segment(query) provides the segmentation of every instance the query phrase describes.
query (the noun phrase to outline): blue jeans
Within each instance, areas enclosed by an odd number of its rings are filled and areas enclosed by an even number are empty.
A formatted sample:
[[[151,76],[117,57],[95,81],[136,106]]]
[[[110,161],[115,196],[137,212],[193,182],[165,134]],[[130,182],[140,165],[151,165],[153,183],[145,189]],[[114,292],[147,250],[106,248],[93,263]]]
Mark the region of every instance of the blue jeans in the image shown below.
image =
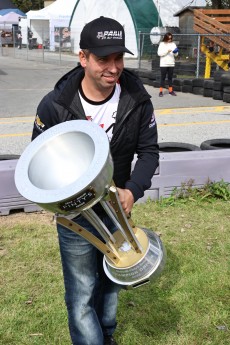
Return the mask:
[[[104,335],[112,335],[116,327],[116,314],[117,310],[118,296],[121,286],[114,283],[105,275],[103,268],[103,254],[99,252],[96,248],[82,237],[70,230],[58,224],[57,226],[63,271],[65,288],[65,298],[68,314],[68,320],[71,339],[73,345],[103,345],[104,340]],[[81,216],[73,220],[74,221],[98,237],[100,237],[95,228],[84,218]],[[115,231],[115,227],[108,216],[104,216],[102,220],[111,232]]]

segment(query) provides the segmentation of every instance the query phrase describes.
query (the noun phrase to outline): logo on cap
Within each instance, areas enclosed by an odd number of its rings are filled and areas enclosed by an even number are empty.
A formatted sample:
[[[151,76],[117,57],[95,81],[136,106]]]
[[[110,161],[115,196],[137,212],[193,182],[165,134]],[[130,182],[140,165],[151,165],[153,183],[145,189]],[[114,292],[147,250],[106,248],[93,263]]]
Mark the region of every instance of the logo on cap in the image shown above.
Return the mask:
[[[96,37],[99,39],[103,39],[101,40],[108,39],[121,39],[121,40],[123,39],[122,35],[122,31],[115,31],[112,30],[108,31],[102,31],[98,32]]]

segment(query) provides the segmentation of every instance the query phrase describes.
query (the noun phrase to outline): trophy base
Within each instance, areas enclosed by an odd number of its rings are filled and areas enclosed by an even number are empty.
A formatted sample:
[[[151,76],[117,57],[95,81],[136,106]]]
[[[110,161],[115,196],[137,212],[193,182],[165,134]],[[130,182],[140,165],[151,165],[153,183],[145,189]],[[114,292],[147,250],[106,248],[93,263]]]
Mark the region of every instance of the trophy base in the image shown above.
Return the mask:
[[[136,228],[135,234],[142,247],[142,252],[138,253],[129,246],[121,245],[118,250],[120,261],[115,265],[108,257],[104,256],[103,264],[106,275],[114,282],[127,288],[135,288],[145,284],[157,278],[164,268],[166,259],[166,251],[163,244],[158,236],[152,230]],[[115,232],[114,236],[116,239],[117,232]]]

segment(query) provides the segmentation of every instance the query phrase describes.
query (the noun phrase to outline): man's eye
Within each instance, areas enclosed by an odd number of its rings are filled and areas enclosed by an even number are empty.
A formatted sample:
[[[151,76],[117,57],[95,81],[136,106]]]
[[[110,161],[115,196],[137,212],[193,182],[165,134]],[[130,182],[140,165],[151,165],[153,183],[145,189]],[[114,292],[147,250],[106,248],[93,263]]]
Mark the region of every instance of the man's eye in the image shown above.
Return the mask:
[[[101,57],[97,60],[102,62],[106,61],[106,57]]]

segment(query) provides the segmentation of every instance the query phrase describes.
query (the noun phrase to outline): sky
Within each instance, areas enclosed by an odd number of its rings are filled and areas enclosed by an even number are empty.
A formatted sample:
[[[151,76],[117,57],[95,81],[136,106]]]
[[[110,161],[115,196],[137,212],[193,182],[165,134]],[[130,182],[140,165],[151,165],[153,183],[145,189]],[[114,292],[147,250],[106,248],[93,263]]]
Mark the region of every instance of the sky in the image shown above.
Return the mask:
[[[189,6],[206,6],[206,1],[204,0],[181,0],[182,4],[186,7]]]

